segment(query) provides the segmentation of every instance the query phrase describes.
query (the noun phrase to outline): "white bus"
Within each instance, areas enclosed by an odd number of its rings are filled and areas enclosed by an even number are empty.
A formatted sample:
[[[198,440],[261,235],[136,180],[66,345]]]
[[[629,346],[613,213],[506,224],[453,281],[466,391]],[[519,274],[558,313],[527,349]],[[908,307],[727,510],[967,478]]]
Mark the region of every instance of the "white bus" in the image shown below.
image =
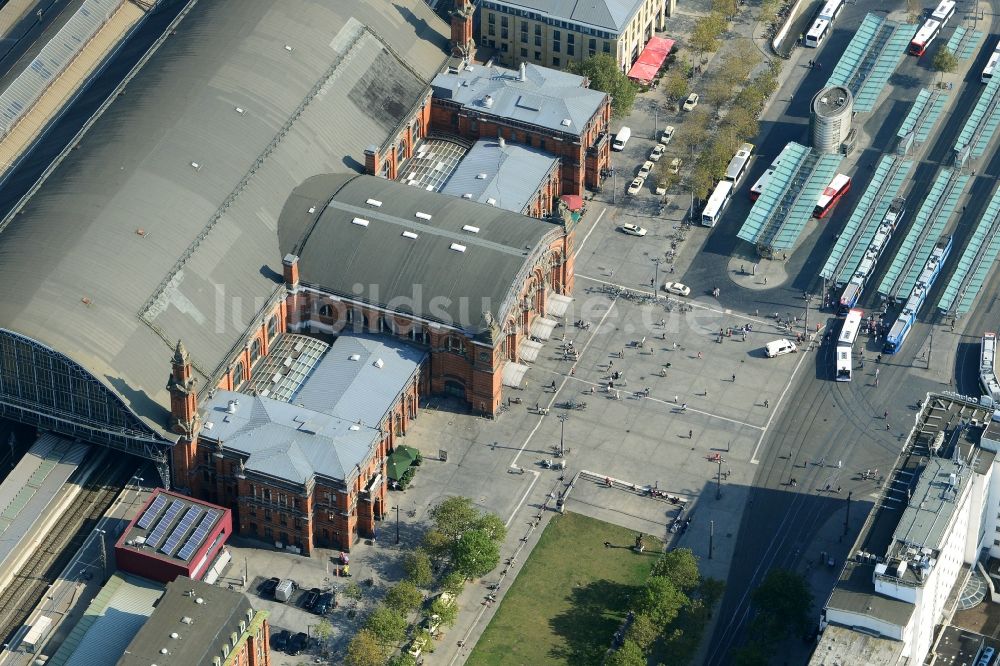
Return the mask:
[[[997,66],[1000,62],[1000,42],[991,55],[986,66],[984,68],[981,78],[982,83],[987,83],[990,81]]]
[[[827,0],[820,10],[816,17],[819,19],[824,19],[832,23],[836,18],[838,16],[844,5],[844,0]]]
[[[859,309],[851,309],[845,319],[837,342],[836,355],[836,381],[851,381],[853,368],[853,347],[857,339],[863,318],[863,311]]]
[[[851,184],[851,179],[847,175],[838,173],[824,190],[818,198],[817,203],[814,209],[813,216],[820,219],[824,218],[840,198],[849,191]]]
[[[827,35],[831,24],[830,20],[824,19],[816,19],[806,34],[804,42],[806,47],[817,48]]]
[[[790,143],[784,147],[765,172],[750,189],[749,194],[751,201],[756,201],[762,193],[768,179],[777,169],[780,165],[781,159],[789,149]]]
[[[715,189],[708,200],[702,214],[702,226],[713,227],[717,224],[722,213],[730,200],[733,189],[733,183],[727,180],[724,180],[719,182]]]
[[[728,165],[725,177],[725,180],[732,182],[736,186],[746,173],[754,148],[753,144],[748,143],[744,143],[737,152]]]
[[[930,18],[940,22],[942,27],[945,26],[950,19],[955,14],[956,8],[956,4],[955,0],[942,0],[932,13]]]
[[[925,53],[927,48],[934,40],[939,35],[942,25],[939,21],[932,19],[927,19],[918,30],[914,37],[909,44],[908,51],[911,55],[921,56]]]
[[[985,332],[981,342],[980,381],[984,395],[988,395],[995,401],[1000,400],[1000,384],[997,379],[995,371],[996,347],[996,335],[992,332]]]

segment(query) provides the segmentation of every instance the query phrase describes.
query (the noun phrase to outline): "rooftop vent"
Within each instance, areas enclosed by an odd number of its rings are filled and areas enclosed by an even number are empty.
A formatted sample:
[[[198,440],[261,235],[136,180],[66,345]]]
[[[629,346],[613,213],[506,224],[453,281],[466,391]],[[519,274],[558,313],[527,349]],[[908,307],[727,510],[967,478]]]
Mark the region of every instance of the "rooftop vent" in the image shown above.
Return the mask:
[[[245,109],[244,109],[241,107],[237,106],[236,108],[235,106],[235,110],[238,114],[242,114],[241,115],[245,113]]]
[[[161,648],[159,652],[165,655],[169,653],[168,649],[166,648]]]
[[[519,69],[519,80],[521,81],[525,81],[526,79],[526,63],[522,62]]]
[[[239,405],[239,400],[228,400],[227,411],[228,413],[233,414],[237,412]]]
[[[193,619],[191,617],[185,616],[181,619],[181,623],[187,624],[189,625],[193,623]]]
[[[361,218],[355,217],[352,221],[352,223],[359,226],[366,227],[370,224],[369,220]]]
[[[492,95],[486,95],[484,96],[483,101],[483,105],[487,108],[492,108],[493,104],[493,99]]]
[[[366,204],[373,207],[381,207],[382,205],[382,201],[373,198],[369,198],[366,200]]]
[[[349,356],[349,360],[354,361],[359,361],[360,359],[360,355],[358,354],[352,354]]]
[[[418,211],[414,214],[418,219],[429,220],[428,221],[432,219],[432,215],[430,214]]]
[[[205,602],[203,598],[199,597],[195,599],[195,603],[201,605],[203,605]]]
[[[410,239],[414,239],[414,240],[418,238],[418,234],[408,230],[402,232],[402,236]]]
[[[464,193],[462,196],[463,199],[467,199],[471,200],[472,198],[472,194],[470,193]]]
[[[199,163],[192,161],[190,164],[193,169],[199,170],[201,169],[201,165]]]
[[[467,249],[465,245],[460,244],[456,243],[452,243],[450,246],[450,249],[458,252],[462,252],[464,253]]]
[[[204,425],[204,429],[210,431],[214,427],[214,423],[211,421],[207,421]]]
[[[315,213],[316,208],[317,207],[313,206],[308,209],[308,213],[312,214]]]
[[[385,366],[384,365],[384,361],[380,358],[378,358],[373,364],[375,367],[380,369]]]
[[[497,202],[498,201],[494,198],[491,197],[487,199],[487,204],[494,206],[495,206]]]
[[[484,180],[487,178],[487,174],[485,173],[479,173],[478,175],[477,173],[476,179],[483,180]]]
[[[472,225],[463,225],[462,230],[467,232],[474,233],[478,233],[480,232],[480,228]]]
[[[567,127],[571,126],[572,123],[570,119],[566,118],[562,119],[562,120],[560,124],[563,126]]]
[[[349,426],[349,430],[354,431],[359,431],[361,427],[355,424],[351,424],[353,425]]]
[[[171,638],[176,640],[177,639],[179,638],[179,634],[176,632],[172,632],[170,635]]]
[[[289,45],[285,44],[287,45],[284,45],[284,49],[289,52],[293,51],[293,47]]]

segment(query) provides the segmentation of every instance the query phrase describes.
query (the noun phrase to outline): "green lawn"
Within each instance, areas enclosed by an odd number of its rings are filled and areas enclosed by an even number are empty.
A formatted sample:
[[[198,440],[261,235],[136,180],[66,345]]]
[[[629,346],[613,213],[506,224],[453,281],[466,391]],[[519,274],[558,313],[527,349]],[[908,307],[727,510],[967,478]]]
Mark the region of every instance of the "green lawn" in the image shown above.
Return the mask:
[[[614,632],[627,613],[629,595],[647,578],[650,568],[662,549],[661,541],[646,536],[646,552],[640,555],[631,549],[636,535],[631,530],[572,513],[553,517],[466,663],[470,666],[560,664],[579,666],[599,664]],[[604,541],[609,541],[617,547],[605,548]]]

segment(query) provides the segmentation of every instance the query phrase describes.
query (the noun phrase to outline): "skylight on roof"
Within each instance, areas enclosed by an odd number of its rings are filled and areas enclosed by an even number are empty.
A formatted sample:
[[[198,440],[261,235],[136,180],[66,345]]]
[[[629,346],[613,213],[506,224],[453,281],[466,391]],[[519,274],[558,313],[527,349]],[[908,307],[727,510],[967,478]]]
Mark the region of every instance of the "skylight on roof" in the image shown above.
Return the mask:
[[[352,221],[353,224],[360,226],[365,227],[369,226],[370,221],[366,219],[355,217]]]
[[[571,126],[572,123],[570,119],[566,118],[565,118],[561,121],[561,125],[567,127]]]
[[[463,231],[466,231],[472,233],[479,233],[480,229],[481,228],[471,225],[464,225],[462,228]]]
[[[465,252],[467,248],[465,247],[467,246],[457,243],[453,243],[450,245],[450,249],[459,252]]]
[[[382,201],[373,198],[369,198],[366,200],[366,204],[367,204],[374,207],[381,207],[382,205]]]
[[[414,240],[418,238],[418,234],[414,232],[406,230],[408,231],[402,231],[402,236],[410,239],[414,239]]]
[[[431,220],[433,215],[419,211],[415,213],[415,216],[420,219],[427,220]]]

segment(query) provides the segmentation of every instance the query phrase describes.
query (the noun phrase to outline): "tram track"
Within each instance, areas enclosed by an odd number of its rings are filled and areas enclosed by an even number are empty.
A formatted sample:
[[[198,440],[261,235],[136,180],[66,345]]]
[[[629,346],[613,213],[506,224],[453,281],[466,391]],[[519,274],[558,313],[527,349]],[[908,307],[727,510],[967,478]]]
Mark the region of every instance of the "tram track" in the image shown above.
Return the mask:
[[[85,541],[97,523],[124,488],[132,469],[127,456],[115,456],[101,464],[85,483],[80,493],[69,505],[38,545],[31,557],[13,576],[9,584],[0,591],[0,635],[7,644],[26,621],[39,602]]]

